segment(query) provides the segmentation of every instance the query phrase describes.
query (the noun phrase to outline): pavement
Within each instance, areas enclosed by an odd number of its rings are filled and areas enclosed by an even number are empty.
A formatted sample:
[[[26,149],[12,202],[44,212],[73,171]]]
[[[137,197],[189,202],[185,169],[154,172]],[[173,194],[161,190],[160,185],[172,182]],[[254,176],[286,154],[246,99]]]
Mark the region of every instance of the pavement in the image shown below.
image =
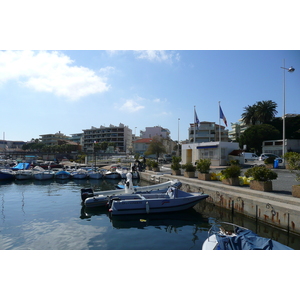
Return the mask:
[[[273,169],[278,175],[277,179],[272,181],[273,183],[273,193],[280,195],[289,196],[293,197],[292,196],[292,185],[300,184],[300,183],[296,181],[296,175],[289,170],[281,167],[278,168],[274,169]],[[171,165],[169,164],[162,164],[164,165],[160,165],[160,173],[163,174],[171,174]],[[245,163],[242,167],[242,176],[246,170],[255,165],[256,165],[255,161],[250,163]],[[214,172],[220,172],[221,170],[226,168],[228,166],[211,166],[211,171]],[[251,189],[248,187],[244,186],[244,188],[248,188]],[[197,171],[195,175],[197,178]],[[257,164],[261,164],[262,163],[257,163]],[[183,171],[182,169],[182,173],[183,175]]]

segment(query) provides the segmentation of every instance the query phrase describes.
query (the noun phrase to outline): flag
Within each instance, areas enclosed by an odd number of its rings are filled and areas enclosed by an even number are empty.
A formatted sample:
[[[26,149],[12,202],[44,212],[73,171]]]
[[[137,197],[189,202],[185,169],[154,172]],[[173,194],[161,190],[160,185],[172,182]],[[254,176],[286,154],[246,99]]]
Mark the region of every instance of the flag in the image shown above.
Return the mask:
[[[198,120],[197,114],[195,108],[194,109],[194,124],[197,124],[197,128],[200,124],[199,119]]]
[[[222,110],[220,105],[220,119],[223,119],[224,122],[227,127],[227,121],[225,115],[224,115]]]

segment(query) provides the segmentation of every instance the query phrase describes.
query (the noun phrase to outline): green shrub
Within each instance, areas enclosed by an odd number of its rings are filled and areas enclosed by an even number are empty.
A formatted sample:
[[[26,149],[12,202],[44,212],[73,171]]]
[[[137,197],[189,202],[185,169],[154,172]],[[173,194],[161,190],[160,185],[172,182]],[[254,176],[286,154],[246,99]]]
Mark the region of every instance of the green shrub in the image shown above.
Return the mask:
[[[201,159],[197,161],[196,169],[201,173],[209,173],[211,162],[211,160],[209,159]]]
[[[190,162],[188,163],[187,163],[183,165],[182,164],[182,169],[183,169],[187,172],[194,172],[196,171],[196,167]]]
[[[171,169],[177,171],[175,170],[180,170],[181,164],[180,166],[181,158],[182,157],[177,156],[173,156],[172,159]]]
[[[154,160],[152,160],[152,165],[151,163],[152,168],[158,168],[158,162]]]
[[[296,181],[300,181],[300,153],[292,152],[288,152],[284,155],[284,159],[285,159],[288,166],[291,171],[292,172],[296,174]]]
[[[266,164],[272,164],[273,166],[275,158],[276,157],[269,157],[265,159],[264,162]]]
[[[247,177],[251,177],[254,179],[252,180],[261,181],[268,181],[277,179],[278,175],[277,173],[272,170],[267,168],[263,165],[258,165],[260,166],[255,166],[245,172],[245,176]]]
[[[221,172],[225,179],[232,178],[236,178],[240,176],[241,174],[241,167],[238,165],[232,165],[223,170]]]
[[[240,165],[240,164],[239,160],[230,160],[230,164],[231,166],[234,165]]]

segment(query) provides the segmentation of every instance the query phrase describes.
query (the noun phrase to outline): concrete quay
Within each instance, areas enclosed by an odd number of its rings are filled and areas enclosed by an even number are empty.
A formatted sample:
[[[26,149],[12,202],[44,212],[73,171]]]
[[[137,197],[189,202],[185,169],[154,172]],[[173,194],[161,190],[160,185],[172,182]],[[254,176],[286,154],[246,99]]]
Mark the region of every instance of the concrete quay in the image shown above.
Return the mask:
[[[209,195],[206,201],[229,210],[233,213],[237,212],[254,219],[296,234],[300,234],[300,198],[296,198],[291,196],[288,191],[277,192],[263,192],[249,189],[249,186],[230,186],[218,181],[203,181],[196,178],[187,178],[182,175],[175,176],[161,172],[156,173],[151,171],[147,171],[143,172],[140,172],[141,179],[152,183],[158,183],[176,179],[182,182],[182,190],[189,192],[202,192]],[[289,185],[292,186],[293,182],[292,180]]]

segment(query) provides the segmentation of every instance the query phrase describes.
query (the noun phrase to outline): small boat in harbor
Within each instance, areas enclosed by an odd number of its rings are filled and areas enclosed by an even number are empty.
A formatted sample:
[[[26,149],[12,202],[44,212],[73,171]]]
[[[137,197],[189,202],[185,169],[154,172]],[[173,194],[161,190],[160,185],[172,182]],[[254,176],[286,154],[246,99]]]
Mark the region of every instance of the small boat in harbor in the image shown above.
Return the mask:
[[[35,178],[33,179],[40,180],[48,180],[54,178],[55,173],[54,171],[50,169],[46,170],[42,169],[42,171],[38,172],[34,172],[33,177]]]
[[[208,232],[208,238],[203,242],[202,250],[293,250],[293,249],[278,242],[268,238],[261,237],[252,231],[248,229],[232,223],[224,222],[220,222],[213,225]],[[231,228],[229,229],[224,229],[226,226]]]
[[[57,173],[55,173],[54,177],[57,179],[64,180],[69,179],[71,177],[71,173],[67,171],[63,170],[58,171]]]
[[[118,172],[117,172],[115,168],[112,168],[112,169],[105,172],[104,174],[104,178],[107,179],[121,179],[121,174]]]
[[[109,202],[110,207],[109,212],[113,215],[142,214],[150,214],[173,212],[185,210],[191,208],[201,201],[209,197],[209,195],[200,193],[188,193],[178,189],[174,187],[170,187],[166,193],[150,193],[140,194],[122,195],[115,197],[111,198]]]
[[[18,180],[28,180],[33,178],[33,170],[19,170],[15,172],[15,178]]]
[[[4,168],[2,169],[0,169],[0,180],[14,180],[15,178],[15,172],[13,170],[6,168],[8,169]]]
[[[86,170],[82,169],[76,169],[75,171],[71,172],[71,177],[74,179],[86,179],[88,176],[88,172]]]
[[[81,189],[81,197],[82,201],[84,201],[88,198],[97,199],[98,197],[107,196],[112,196],[126,194],[142,193],[158,191],[164,190],[165,191],[171,186],[175,186],[179,187],[181,186],[181,182],[176,179],[176,180],[169,181],[162,183],[154,185],[146,186],[133,186],[132,178],[132,174],[131,173],[127,173],[127,180],[124,189],[118,189],[96,192],[94,192],[93,189],[89,188],[85,188]]]
[[[97,168],[93,168],[93,169],[88,170],[88,177],[91,179],[102,179],[104,175],[102,170],[101,170]]]

